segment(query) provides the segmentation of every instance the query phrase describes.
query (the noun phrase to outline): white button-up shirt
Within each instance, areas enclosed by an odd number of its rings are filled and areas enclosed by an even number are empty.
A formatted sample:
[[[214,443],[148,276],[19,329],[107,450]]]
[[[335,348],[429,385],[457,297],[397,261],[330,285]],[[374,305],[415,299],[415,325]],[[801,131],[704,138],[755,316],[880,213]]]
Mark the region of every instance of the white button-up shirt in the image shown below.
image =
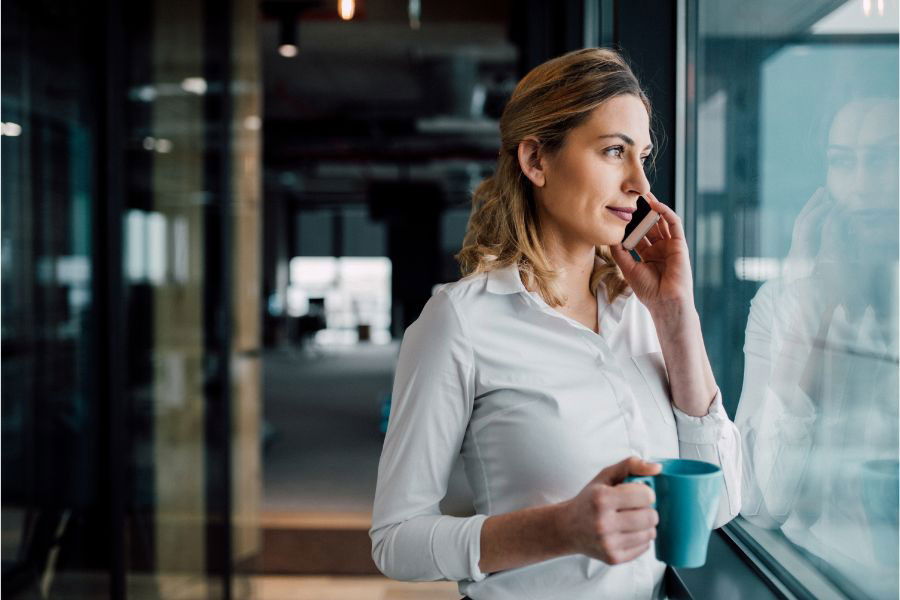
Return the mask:
[[[572,555],[488,575],[479,570],[481,527],[488,516],[571,499],[605,467],[634,454],[648,459],[680,456],[716,463],[724,469],[725,487],[715,526],[723,525],[740,511],[740,439],[717,394],[708,415],[700,418],[687,415],[672,406],[660,346],[649,312],[631,292],[608,304],[602,289],[597,293],[600,335],[551,308],[537,294],[526,290],[514,265],[442,286],[404,335],[395,376],[390,419],[379,468],[371,534],[374,561],[386,576],[403,580],[457,580],[460,592],[476,600],[505,599],[658,598],[665,566],[656,560],[652,549],[633,561],[615,566],[581,555]],[[439,503],[445,496],[452,466],[461,452],[477,515],[465,518],[440,515]]]

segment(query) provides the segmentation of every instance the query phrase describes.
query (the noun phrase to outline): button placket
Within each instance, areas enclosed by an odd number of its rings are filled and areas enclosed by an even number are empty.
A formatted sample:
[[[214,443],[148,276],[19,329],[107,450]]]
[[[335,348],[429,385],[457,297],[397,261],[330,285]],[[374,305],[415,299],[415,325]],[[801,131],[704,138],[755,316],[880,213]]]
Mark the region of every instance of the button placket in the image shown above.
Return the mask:
[[[545,303],[540,297],[533,293],[529,292],[525,292],[527,298],[523,298],[524,301],[541,312],[566,323],[570,326],[581,332],[588,333],[595,336],[597,335],[582,324],[570,318],[555,310]]]
[[[621,370],[604,336],[596,333],[574,320],[569,318],[550,307],[536,294],[525,291],[522,297],[522,303],[536,309],[543,313],[560,320],[572,327],[586,345],[588,350],[594,358],[594,362],[599,366],[606,366],[614,371],[617,375],[621,375]],[[600,303],[598,299],[598,310],[600,310]]]

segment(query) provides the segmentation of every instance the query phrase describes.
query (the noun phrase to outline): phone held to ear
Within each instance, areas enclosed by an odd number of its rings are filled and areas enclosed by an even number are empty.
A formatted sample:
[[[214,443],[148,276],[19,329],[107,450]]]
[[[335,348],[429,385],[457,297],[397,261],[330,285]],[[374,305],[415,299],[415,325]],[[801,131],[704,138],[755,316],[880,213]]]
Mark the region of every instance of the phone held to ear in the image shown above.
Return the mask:
[[[637,208],[630,223],[626,228],[625,236],[622,244],[625,249],[629,251],[633,250],[637,244],[659,220],[660,215],[650,209],[649,205],[643,197],[638,199]]]

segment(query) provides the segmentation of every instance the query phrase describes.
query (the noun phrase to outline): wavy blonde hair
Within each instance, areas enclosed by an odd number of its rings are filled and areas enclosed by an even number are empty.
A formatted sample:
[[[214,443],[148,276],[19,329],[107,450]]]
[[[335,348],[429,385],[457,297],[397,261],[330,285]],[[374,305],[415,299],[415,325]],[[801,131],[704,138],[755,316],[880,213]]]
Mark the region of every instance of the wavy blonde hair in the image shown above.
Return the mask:
[[[540,240],[540,225],[531,183],[521,170],[517,155],[519,143],[530,136],[538,139],[543,151],[551,154],[561,148],[569,131],[586,121],[592,111],[608,99],[623,95],[632,95],[641,99],[652,119],[650,102],[629,66],[617,52],[607,49],[589,48],[568,53],[537,66],[518,83],[502,114],[500,122],[501,148],[494,175],[484,180],[474,191],[472,209],[461,251],[456,255],[463,276],[490,271],[516,263],[527,288],[537,291],[551,307],[563,305],[566,301],[556,285],[556,273]],[[595,249],[599,260],[590,279],[590,291],[595,294],[600,284],[604,285],[609,303],[629,288],[606,246]]]

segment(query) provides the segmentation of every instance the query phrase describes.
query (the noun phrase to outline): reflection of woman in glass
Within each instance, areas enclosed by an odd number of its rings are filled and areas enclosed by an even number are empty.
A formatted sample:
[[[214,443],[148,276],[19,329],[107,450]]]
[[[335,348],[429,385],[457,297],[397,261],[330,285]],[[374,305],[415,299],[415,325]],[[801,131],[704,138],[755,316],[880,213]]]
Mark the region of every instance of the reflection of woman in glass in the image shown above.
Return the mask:
[[[693,300],[690,268],[680,218],[651,195],[643,164],[651,151],[649,102],[629,68],[615,52],[588,48],[538,66],[519,83],[501,118],[502,145],[496,173],[478,188],[461,259],[465,278],[438,291],[405,335],[395,379],[392,413],[381,460],[371,534],[375,562],[390,577],[412,580],[455,579],[470,598],[647,598],[659,595],[664,567],[650,550],[657,520],[648,487],[621,483],[628,473],[655,473],[660,467],[641,458],[676,456],[703,459],[723,466],[726,487],[715,524],[721,525],[737,513],[740,503],[740,446],[736,429],[724,412],[705,350]],[[476,516],[460,518],[439,513],[452,465],[460,451],[475,498]],[[639,196],[647,197],[662,221],[637,248],[644,261],[636,262],[621,246],[624,230]]]
[[[865,592],[878,597],[897,595],[898,323],[897,319],[898,219],[898,106],[896,100],[869,99],[851,102],[838,111],[828,131],[826,186],[815,193],[798,217],[782,278],[764,283],[752,302],[746,333],[744,386],[736,420],[742,434],[745,452],[743,516],[758,526],[781,529],[788,538],[825,562],[825,571],[835,569]]]

